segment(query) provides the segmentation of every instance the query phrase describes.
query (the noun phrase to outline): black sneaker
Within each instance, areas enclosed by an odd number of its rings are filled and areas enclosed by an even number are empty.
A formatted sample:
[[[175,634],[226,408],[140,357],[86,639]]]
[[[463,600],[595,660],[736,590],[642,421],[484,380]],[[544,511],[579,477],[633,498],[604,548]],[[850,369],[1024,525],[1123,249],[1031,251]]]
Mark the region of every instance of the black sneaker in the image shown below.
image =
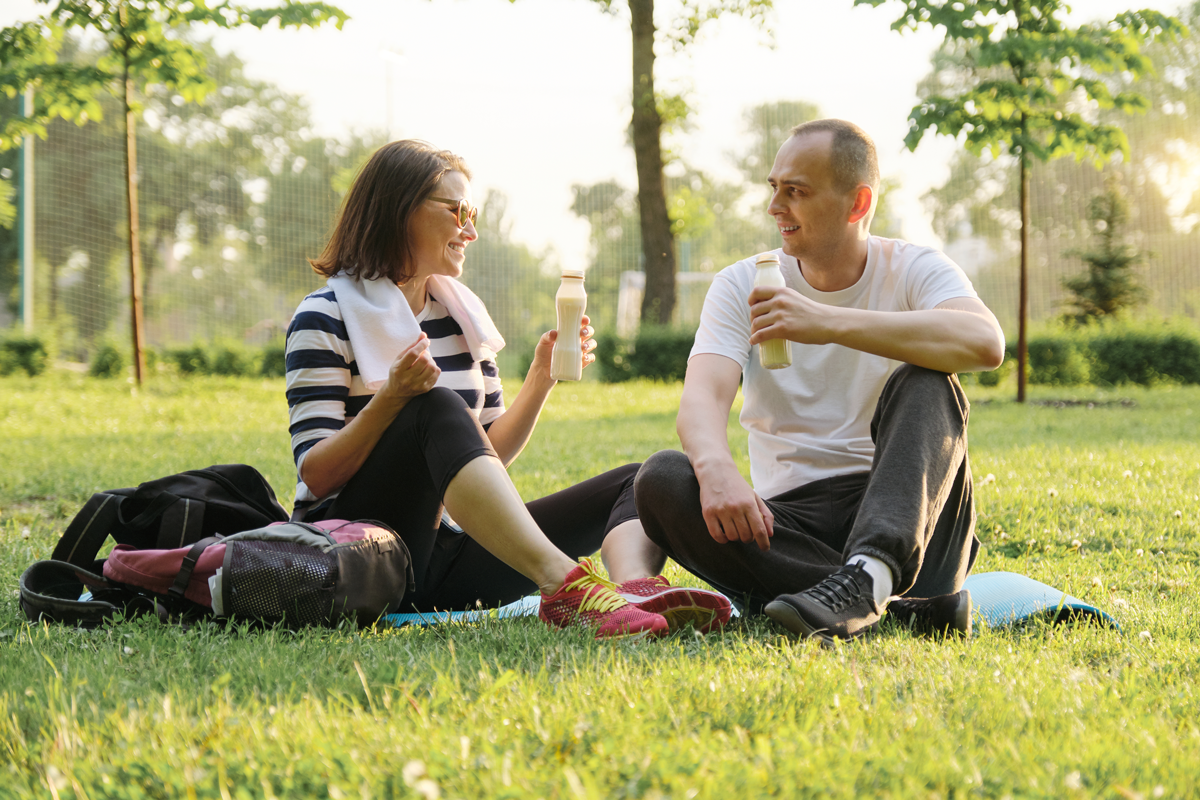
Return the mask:
[[[954,635],[970,636],[972,631],[972,603],[969,591],[964,589],[956,593],[928,598],[896,598],[887,605],[888,617],[911,629],[914,634],[929,636]]]
[[[877,626],[883,611],[874,600],[873,580],[860,563],[844,567],[815,586],[798,594],[781,595],[766,605],[764,611],[772,619],[802,637],[817,637],[828,643],[836,639],[851,639],[865,634]]]

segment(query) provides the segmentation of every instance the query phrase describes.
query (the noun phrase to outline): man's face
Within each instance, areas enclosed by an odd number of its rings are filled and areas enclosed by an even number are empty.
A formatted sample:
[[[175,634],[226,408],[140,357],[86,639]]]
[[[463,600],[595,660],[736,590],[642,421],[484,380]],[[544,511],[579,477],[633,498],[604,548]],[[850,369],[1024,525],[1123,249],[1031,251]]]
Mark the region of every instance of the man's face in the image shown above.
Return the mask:
[[[816,132],[789,138],[780,148],[768,179],[773,193],[767,210],[775,219],[782,238],[784,252],[798,259],[818,258],[835,250],[845,241],[850,229],[849,219],[857,193],[837,188],[832,169],[831,159],[833,132]]]

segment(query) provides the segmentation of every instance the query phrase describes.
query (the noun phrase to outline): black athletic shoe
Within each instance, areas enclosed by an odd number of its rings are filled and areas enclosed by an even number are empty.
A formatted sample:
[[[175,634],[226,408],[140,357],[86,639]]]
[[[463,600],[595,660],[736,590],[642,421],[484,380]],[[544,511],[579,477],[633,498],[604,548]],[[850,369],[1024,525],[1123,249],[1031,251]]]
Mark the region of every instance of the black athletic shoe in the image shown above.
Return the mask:
[[[914,634],[929,636],[954,635],[970,636],[972,631],[972,603],[969,591],[964,589],[956,593],[928,598],[896,598],[887,605],[888,617],[911,629]]]
[[[766,605],[764,610],[769,617],[802,637],[817,637],[828,643],[836,639],[851,639],[863,635],[877,626],[882,614],[873,594],[873,580],[860,563],[844,567],[815,586],[798,594],[781,595]]]

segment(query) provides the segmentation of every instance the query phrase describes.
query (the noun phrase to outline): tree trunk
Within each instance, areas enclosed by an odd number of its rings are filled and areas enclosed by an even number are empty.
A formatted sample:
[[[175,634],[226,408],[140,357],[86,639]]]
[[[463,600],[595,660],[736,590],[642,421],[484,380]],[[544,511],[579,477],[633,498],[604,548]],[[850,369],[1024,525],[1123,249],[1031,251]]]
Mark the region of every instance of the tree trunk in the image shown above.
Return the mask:
[[[633,43],[632,54],[633,76],[632,116],[633,140],[638,178],[638,199],[646,281],[641,311],[641,322],[649,324],[669,324],[676,301],[675,282],[676,267],[673,236],[666,203],[661,146],[661,119],[657,110],[653,81],[654,51],[654,0],[629,0]]]
[[[128,62],[126,58],[124,78],[124,105],[126,129],[126,177],[127,185],[129,265],[130,269],[133,355],[136,382],[139,386],[143,383],[145,370],[143,309],[139,220],[138,211],[136,133],[136,117],[131,108],[133,86],[129,77]]]
[[[1020,261],[1018,317],[1018,370],[1017,377],[1018,383],[1017,402],[1026,402],[1027,351],[1028,285],[1027,267],[1029,244],[1028,230],[1030,222],[1030,182],[1027,157],[1022,150],[1019,158],[1020,188]]]

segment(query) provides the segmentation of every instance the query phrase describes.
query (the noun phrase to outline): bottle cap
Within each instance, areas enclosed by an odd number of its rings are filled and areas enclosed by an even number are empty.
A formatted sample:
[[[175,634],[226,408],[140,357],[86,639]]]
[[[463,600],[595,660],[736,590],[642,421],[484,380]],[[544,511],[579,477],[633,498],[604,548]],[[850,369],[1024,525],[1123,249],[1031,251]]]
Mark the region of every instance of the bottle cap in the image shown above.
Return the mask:
[[[779,264],[780,260],[778,254],[771,252],[765,252],[759,254],[756,259],[756,266],[760,266],[769,263]]]
[[[575,269],[563,268],[561,272],[562,277],[580,278],[581,280],[585,275],[584,270],[580,269]]]

